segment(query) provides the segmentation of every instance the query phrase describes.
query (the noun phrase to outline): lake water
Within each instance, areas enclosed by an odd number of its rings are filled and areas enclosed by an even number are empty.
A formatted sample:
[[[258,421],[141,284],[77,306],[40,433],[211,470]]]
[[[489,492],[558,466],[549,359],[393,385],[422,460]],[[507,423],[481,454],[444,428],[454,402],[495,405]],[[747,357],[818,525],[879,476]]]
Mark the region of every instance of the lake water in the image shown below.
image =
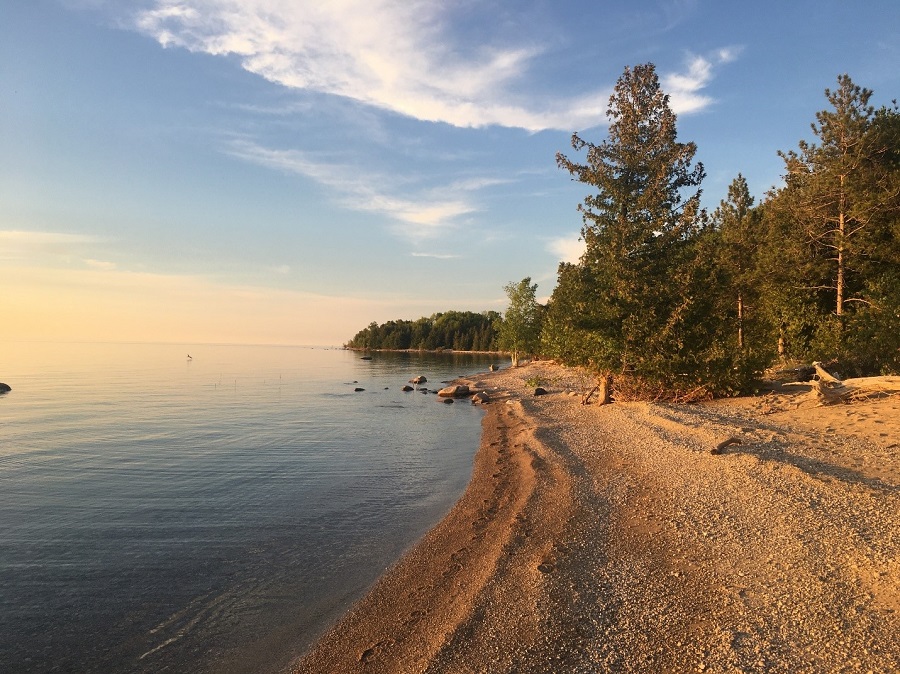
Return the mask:
[[[338,616],[406,549],[446,513],[465,488],[480,435],[481,411],[468,404],[441,405],[434,395],[399,390],[413,375],[425,375],[434,389],[444,380],[484,370],[497,358],[473,355],[375,354],[371,361],[344,350],[289,347],[117,344],[30,345],[0,344],[0,379],[14,389],[0,398],[0,672],[278,672]]]

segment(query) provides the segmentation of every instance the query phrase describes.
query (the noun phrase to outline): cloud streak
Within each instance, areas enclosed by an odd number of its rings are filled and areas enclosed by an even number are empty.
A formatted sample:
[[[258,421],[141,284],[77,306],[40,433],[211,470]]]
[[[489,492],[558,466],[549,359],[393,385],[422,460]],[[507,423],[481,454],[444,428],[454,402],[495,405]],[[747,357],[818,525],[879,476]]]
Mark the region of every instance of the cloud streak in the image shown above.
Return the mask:
[[[153,6],[136,14],[132,26],[167,47],[177,47],[218,56],[236,56],[246,70],[286,87],[336,95],[416,119],[464,127],[503,126],[530,130],[587,128],[603,122],[608,92],[599,91],[567,100],[543,95],[539,101],[528,100],[519,89],[535,58],[543,52],[541,46],[489,45],[472,48],[456,40],[450,30],[449,4],[426,1],[356,0],[308,1],[276,0],[155,0]]]
[[[335,191],[344,206],[353,210],[380,214],[392,221],[391,230],[399,236],[414,241],[433,237],[445,229],[455,227],[461,218],[478,210],[471,197],[472,192],[505,181],[472,178],[456,182],[450,185],[417,190],[406,184],[402,185],[404,196],[399,196],[398,178],[365,172],[358,167],[337,161],[326,160],[302,151],[266,148],[248,140],[236,140],[227,145],[226,152],[235,157],[270,168],[307,177]]]

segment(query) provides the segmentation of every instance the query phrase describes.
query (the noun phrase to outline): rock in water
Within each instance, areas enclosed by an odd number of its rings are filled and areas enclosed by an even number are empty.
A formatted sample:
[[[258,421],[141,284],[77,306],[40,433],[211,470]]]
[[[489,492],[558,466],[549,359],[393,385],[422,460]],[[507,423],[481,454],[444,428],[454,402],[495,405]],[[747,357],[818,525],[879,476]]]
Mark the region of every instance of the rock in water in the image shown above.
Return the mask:
[[[438,391],[438,395],[445,398],[467,397],[470,393],[468,385],[455,385],[446,387]]]
[[[0,394],[5,393],[11,391],[11,387],[8,385],[4,383],[0,383]]]

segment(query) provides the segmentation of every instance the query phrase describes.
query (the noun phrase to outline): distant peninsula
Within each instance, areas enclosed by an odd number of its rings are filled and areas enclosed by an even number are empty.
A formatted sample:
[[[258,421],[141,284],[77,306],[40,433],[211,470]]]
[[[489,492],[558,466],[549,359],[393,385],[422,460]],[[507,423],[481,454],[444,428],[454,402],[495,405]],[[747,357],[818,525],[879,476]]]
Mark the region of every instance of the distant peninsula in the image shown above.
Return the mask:
[[[475,312],[450,310],[414,320],[393,320],[380,324],[374,322],[360,331],[343,346],[353,350],[430,351],[447,350],[477,352],[499,352],[496,325],[502,315],[494,311]]]

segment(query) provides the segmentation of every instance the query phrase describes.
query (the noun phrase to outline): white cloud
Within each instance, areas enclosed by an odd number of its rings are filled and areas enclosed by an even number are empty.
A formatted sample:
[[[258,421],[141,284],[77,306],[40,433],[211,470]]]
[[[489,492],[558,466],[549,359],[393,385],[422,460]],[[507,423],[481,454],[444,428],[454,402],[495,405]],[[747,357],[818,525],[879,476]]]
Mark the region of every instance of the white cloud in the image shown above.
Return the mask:
[[[713,53],[710,57],[691,55],[688,60],[686,73],[671,73],[661,77],[661,83],[663,90],[670,96],[670,105],[673,111],[680,114],[687,114],[700,111],[713,103],[713,99],[707,95],[700,93],[712,80],[717,66],[732,62],[737,56],[740,50],[736,48],[722,48]]]
[[[558,257],[562,262],[577,263],[580,259],[585,250],[585,244],[578,234],[567,237],[562,237],[549,241],[547,245],[547,250]]]
[[[345,207],[355,210],[382,214],[393,221],[392,230],[398,235],[414,241],[430,237],[458,224],[460,217],[478,211],[477,206],[470,201],[469,193],[498,182],[490,179],[471,178],[446,186],[417,190],[399,177],[368,173],[358,167],[335,161],[325,160],[313,155],[296,150],[281,150],[266,148],[246,140],[236,140],[225,149],[230,155],[267,167],[307,177],[336,191]],[[394,196],[402,190],[404,197]]]
[[[245,69],[284,86],[336,95],[421,120],[446,123],[460,127],[503,126],[530,130],[587,128],[603,122],[608,93],[599,92],[566,101],[553,96],[556,105],[547,106],[548,95],[530,101],[521,97],[521,81],[542,49],[532,45],[489,45],[474,49],[455,40],[450,30],[449,4],[428,1],[348,0],[155,0],[152,8],[141,11],[133,18],[135,28],[167,47],[180,47],[207,54],[237,56]]]

